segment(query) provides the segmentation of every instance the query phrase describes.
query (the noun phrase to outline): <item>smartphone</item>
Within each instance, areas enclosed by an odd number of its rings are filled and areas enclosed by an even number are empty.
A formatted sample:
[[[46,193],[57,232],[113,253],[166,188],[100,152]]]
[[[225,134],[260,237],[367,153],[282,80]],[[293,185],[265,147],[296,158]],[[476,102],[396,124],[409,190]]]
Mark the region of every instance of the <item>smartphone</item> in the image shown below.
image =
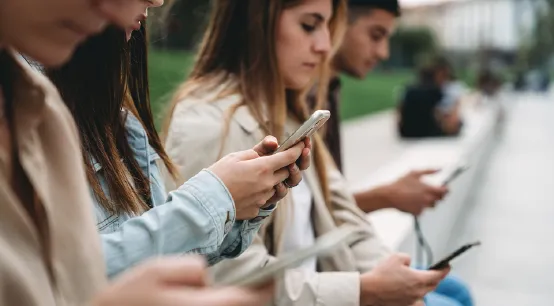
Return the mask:
[[[449,266],[450,262],[454,259],[460,256],[474,247],[481,245],[481,243],[480,242],[477,242],[473,243],[467,244],[461,247],[445,258],[440,261],[429,267],[429,270],[440,270],[444,269]]]
[[[289,149],[301,141],[308,137],[310,137],[322,127],[327,121],[331,115],[329,111],[325,110],[319,110],[315,111],[309,119],[289,137],[281,144],[279,146],[275,153],[283,152]]]
[[[281,277],[286,270],[296,267],[307,259],[315,257],[324,257],[340,246],[345,245],[351,246],[367,238],[368,232],[362,227],[344,226],[325,234],[318,238],[314,244],[307,248],[283,255],[259,270],[259,271],[245,277],[244,275],[233,278],[217,285],[220,286],[232,286],[256,288],[264,285],[277,278]]]
[[[470,168],[466,165],[464,164],[460,164],[456,166],[456,168],[450,173],[449,173],[443,182],[443,186],[447,186],[448,185],[463,173]]]

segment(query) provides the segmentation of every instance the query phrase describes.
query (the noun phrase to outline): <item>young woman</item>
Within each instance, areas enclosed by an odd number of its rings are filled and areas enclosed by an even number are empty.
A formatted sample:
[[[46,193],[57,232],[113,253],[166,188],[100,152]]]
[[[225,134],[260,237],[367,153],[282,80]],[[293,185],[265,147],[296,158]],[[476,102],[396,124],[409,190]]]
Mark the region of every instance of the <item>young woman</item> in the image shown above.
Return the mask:
[[[316,80],[326,85],[328,59],[340,41],[344,18],[345,1],[333,0],[219,0],[214,2],[211,19],[189,80],[180,87],[176,94],[168,127],[166,147],[170,156],[177,164],[183,178],[188,178],[223,154],[251,146],[268,134],[277,135],[282,140],[296,129],[309,116],[303,96],[306,91]],[[304,179],[275,213],[267,227],[263,228],[253,246],[237,259],[223,262],[213,267],[216,278],[245,275],[263,267],[276,256],[312,244],[317,237],[343,224],[363,226],[368,230],[368,237],[354,245],[342,247],[326,259],[306,261],[302,266],[287,272],[279,287],[275,305],[410,305],[423,298],[424,294],[432,290],[448,271],[416,271],[409,268],[409,258],[398,254],[392,256],[376,236],[364,213],[359,210],[345,182],[335,167],[329,167],[329,155],[319,138],[315,136],[313,153],[314,165],[304,173]],[[193,155],[191,148],[201,148],[203,155]]]
[[[214,264],[223,259],[238,256],[249,246],[263,219],[273,211],[272,205],[287,193],[286,187],[274,198],[275,186],[288,179],[289,171],[283,168],[294,162],[303,151],[304,142],[285,155],[279,154],[258,160],[235,162],[235,157],[224,159],[207,170],[200,169],[198,174],[168,196],[163,185],[158,164],[160,160],[169,173],[177,173],[162,146],[155,128],[150,106],[147,77],[146,36],[144,24],[145,13],[136,26],[139,31],[123,31],[112,27],[79,47],[71,61],[59,69],[49,70],[47,74],[57,87],[76,120],[82,142],[87,176],[94,202],[98,229],[102,235],[108,272],[110,277],[147,258],[163,254],[197,253],[206,255],[208,262]],[[288,180],[291,185],[297,184],[301,178],[299,170]],[[261,168],[268,168],[268,172],[260,173]],[[303,167],[309,164],[308,158]]]
[[[90,210],[91,202],[87,187],[77,132],[71,116],[54,87],[48,80],[19,60],[16,51],[36,60],[45,67],[60,65],[70,57],[75,47],[90,35],[99,31],[110,21],[117,21],[120,26],[130,27],[139,15],[121,15],[111,8],[114,2],[124,2],[120,8],[128,14],[138,7],[142,13],[147,2],[140,0],[1,0],[0,5],[0,171],[0,246],[0,305],[96,305],[163,305],[167,306],[186,305],[259,305],[269,298],[270,291],[257,292],[248,290],[206,288],[204,267],[200,260],[187,258],[161,260],[138,267],[107,288],[100,247]],[[117,14],[117,20],[110,18]]]

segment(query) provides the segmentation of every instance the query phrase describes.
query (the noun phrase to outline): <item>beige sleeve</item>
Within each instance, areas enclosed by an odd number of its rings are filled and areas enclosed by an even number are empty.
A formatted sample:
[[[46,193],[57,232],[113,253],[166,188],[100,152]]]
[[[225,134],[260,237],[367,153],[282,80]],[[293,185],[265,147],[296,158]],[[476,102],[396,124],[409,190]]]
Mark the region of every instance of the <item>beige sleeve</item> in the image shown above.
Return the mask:
[[[358,306],[360,297],[360,284],[358,272],[324,272],[320,273],[308,271],[303,269],[292,269],[287,271],[277,284],[277,291],[272,305],[283,306],[314,306],[318,305],[335,306]],[[211,272],[212,278],[219,282],[224,282],[231,278],[231,279],[246,277],[252,273],[256,273],[271,261],[276,260],[275,257],[269,255],[259,235],[248,250],[236,259],[224,261],[211,268]]]
[[[358,271],[363,273],[372,269],[380,262],[386,258],[392,253],[390,249],[386,247],[376,233],[376,231],[364,212],[359,209],[352,194],[349,190],[347,182],[336,167],[328,167],[328,178],[330,186],[331,196],[331,200],[334,205],[333,215],[339,226],[345,224],[350,224],[356,226],[360,226],[366,229],[369,233],[368,237],[364,240],[351,247],[357,266]]]

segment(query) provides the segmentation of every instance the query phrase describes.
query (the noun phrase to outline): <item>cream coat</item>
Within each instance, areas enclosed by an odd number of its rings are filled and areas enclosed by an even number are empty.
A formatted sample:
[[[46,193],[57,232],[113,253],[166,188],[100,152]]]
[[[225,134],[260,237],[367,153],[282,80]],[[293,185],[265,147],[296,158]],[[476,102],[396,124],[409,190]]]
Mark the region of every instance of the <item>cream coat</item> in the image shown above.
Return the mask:
[[[364,213],[358,208],[345,180],[331,161],[327,171],[334,211],[330,212],[327,208],[314,166],[304,172],[304,178],[311,190],[314,200],[313,215],[312,219],[316,237],[335,229],[338,225],[347,224],[366,227],[370,237],[354,246],[340,248],[330,256],[318,261],[319,273],[302,270],[289,270],[278,286],[278,291],[273,305],[359,305],[360,293],[359,274],[373,268],[379,262],[388,256],[390,252],[375,234],[374,229]],[[222,138],[231,109],[240,102],[241,98],[238,94],[216,99],[215,94],[199,98],[189,98],[177,104],[167,136],[166,148],[170,156],[178,166],[183,179],[187,179],[217,161],[220,155],[252,148],[265,136],[262,130],[246,106],[238,107],[232,117],[222,152]],[[289,196],[280,206],[274,214],[275,219],[272,236],[262,229],[250,248],[242,255],[236,259],[225,261],[215,266],[212,271],[216,280],[221,281],[233,276],[255,273],[275,258],[269,253],[272,249],[277,257],[282,252],[278,235],[283,229],[281,224],[286,225],[286,220],[279,220],[283,214],[278,214],[279,210],[286,209],[285,205],[295,205]],[[289,135],[299,127],[299,123],[288,120],[285,127],[285,136]],[[277,238],[269,240],[270,236]]]

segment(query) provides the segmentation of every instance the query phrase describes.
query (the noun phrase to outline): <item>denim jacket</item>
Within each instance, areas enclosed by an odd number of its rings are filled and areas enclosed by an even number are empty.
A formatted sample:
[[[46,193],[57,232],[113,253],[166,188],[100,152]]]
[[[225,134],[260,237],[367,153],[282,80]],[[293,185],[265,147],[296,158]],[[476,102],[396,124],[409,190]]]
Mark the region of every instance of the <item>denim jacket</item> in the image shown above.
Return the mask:
[[[145,175],[150,180],[152,209],[139,216],[124,214],[110,214],[99,204],[91,190],[98,230],[101,235],[108,276],[113,277],[145,259],[162,255],[191,253],[205,255],[208,263],[212,265],[224,259],[237,257],[251,244],[265,216],[270,215],[273,209],[261,210],[259,217],[249,221],[235,221],[235,209],[232,197],[226,187],[215,174],[205,169],[167,196],[157,163],[161,159],[149,144],[146,132],[138,119],[130,114],[122,114],[127,116],[126,125],[128,141],[138,163]],[[103,189],[107,194],[107,188],[101,166],[92,158],[92,163]]]

